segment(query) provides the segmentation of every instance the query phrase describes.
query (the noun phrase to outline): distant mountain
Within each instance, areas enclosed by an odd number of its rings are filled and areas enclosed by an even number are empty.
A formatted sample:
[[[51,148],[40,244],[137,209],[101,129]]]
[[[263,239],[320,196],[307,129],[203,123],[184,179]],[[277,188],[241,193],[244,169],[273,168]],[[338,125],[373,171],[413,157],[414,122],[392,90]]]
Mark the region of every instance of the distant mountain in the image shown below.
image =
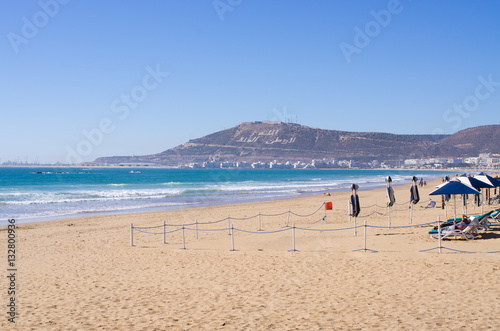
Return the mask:
[[[441,143],[458,148],[464,151],[468,154],[471,154],[475,156],[480,153],[499,153],[500,147],[500,125],[486,125],[462,130],[442,140]]]
[[[157,154],[132,157],[128,156],[99,158],[94,162],[98,164],[123,163],[153,163],[165,165],[175,165],[213,160],[222,161],[262,161],[266,162],[276,160],[280,162],[289,161],[305,161],[309,162],[313,159],[349,159],[358,161],[379,160],[400,160],[410,158],[435,157],[454,157],[477,156],[479,152],[500,153],[500,124],[463,130],[452,135],[406,135],[371,132],[354,132],[318,129],[292,123],[270,122],[246,122],[232,128],[210,134]]]

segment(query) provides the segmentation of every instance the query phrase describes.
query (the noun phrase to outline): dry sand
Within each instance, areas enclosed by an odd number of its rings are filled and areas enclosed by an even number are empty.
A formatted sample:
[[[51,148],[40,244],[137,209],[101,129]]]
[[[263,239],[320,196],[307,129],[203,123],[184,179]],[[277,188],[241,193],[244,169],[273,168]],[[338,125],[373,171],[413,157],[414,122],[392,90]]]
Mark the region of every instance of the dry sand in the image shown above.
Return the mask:
[[[19,225],[17,231],[16,328],[20,330],[166,330],[253,330],[276,329],[324,330],[389,329],[414,330],[457,329],[498,329],[500,322],[500,253],[487,253],[500,250],[500,227],[490,230],[471,241],[460,239],[443,241],[444,247],[480,253],[468,254],[447,250],[418,252],[438,246],[437,241],[429,238],[430,226],[392,229],[367,228],[367,248],[375,251],[353,251],[363,248],[363,229],[336,231],[308,231],[296,229],[296,252],[292,252],[292,231],[254,234],[235,230],[234,244],[237,251],[231,251],[231,238],[226,231],[200,232],[197,240],[194,231],[185,230],[187,250],[182,250],[182,231],[166,235],[167,244],[162,244],[162,236],[134,232],[134,247],[130,247],[130,222],[137,226],[158,226],[163,222],[177,224],[218,220],[226,217],[243,218],[261,213],[274,214],[290,210],[299,214],[310,214],[325,201],[333,201],[334,210],[326,212],[326,220],[321,220],[325,213],[324,209],[309,217],[290,216],[289,224],[308,229],[339,229],[353,226],[346,212],[349,193],[336,193],[331,196],[316,196],[287,200],[151,213],[90,217]],[[394,188],[398,204],[391,212],[391,226],[409,226],[409,185]],[[436,221],[438,216],[445,217],[442,209],[423,209],[433,185],[429,184],[421,190],[421,201],[413,211],[413,225]],[[360,188],[361,217],[375,211],[374,203],[385,205],[385,189],[365,191]],[[286,229],[287,214],[275,217],[261,216],[262,232]],[[0,320],[0,329],[15,329],[7,320],[7,282],[4,277],[1,302],[5,312]],[[358,226],[366,220],[369,225],[387,226],[389,217],[376,214],[356,219]],[[232,220],[235,228],[253,231],[258,230],[258,217],[244,221]],[[1,259],[6,274],[7,235],[5,227],[0,230]],[[199,229],[228,228],[225,221]],[[469,207],[471,214],[479,213],[479,208]],[[377,207],[378,212],[387,213],[387,208]],[[500,207],[487,205],[486,210]]]

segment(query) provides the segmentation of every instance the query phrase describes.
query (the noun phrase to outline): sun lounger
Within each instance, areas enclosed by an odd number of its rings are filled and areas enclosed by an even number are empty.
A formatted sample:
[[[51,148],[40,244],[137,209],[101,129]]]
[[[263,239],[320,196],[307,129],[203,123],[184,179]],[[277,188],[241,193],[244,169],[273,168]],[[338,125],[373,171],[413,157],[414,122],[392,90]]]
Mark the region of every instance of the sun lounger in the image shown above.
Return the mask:
[[[436,233],[429,235],[434,239],[439,239],[440,236],[442,240],[443,239],[448,238],[453,236],[455,240],[457,236],[462,237],[466,240],[474,240],[473,232],[478,231],[476,229],[479,224],[478,219],[474,218],[465,229],[461,230],[458,228],[456,224],[451,225],[447,227],[441,228],[441,233]]]
[[[489,219],[496,222],[500,222],[500,209],[496,209],[493,213],[490,214]]]
[[[478,226],[476,226],[475,233],[478,230],[486,231],[491,226],[491,222],[489,220],[490,216],[496,211],[494,210],[493,210],[489,212],[481,215],[475,216],[471,216],[471,218],[474,217],[478,222]],[[456,224],[462,221],[462,218],[458,218],[456,219],[450,218],[445,222],[441,224],[441,229],[446,228]],[[437,233],[437,225],[433,230],[429,231],[430,236],[438,234]],[[500,222],[500,216],[498,216],[499,218],[498,222]]]

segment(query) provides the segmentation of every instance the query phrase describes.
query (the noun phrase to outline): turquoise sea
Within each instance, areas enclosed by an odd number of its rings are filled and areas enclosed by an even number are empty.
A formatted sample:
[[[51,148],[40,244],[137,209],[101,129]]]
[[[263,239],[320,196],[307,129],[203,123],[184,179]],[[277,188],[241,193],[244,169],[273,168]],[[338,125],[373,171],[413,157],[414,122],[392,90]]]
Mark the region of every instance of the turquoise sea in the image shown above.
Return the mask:
[[[19,223],[95,214],[120,213],[187,208],[205,205],[226,204],[295,197],[339,190],[348,190],[352,183],[358,184],[361,190],[384,186],[386,177],[391,176],[394,185],[409,183],[413,175],[426,180],[446,176],[445,172],[437,171],[361,170],[330,170],[228,169],[182,169],[78,168],[21,168],[0,167],[0,225],[6,225],[9,218],[15,218]]]

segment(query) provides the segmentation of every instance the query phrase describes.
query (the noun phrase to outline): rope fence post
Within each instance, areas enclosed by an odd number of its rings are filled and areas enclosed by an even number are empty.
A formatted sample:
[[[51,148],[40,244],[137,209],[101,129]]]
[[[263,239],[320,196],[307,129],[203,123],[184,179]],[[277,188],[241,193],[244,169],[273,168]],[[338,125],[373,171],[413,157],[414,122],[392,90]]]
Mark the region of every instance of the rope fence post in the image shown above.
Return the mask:
[[[352,201],[348,200],[348,210],[349,222],[351,222],[351,214],[352,216],[351,207],[351,202]]]
[[[185,250],[186,250],[185,241],[185,230],[184,230],[185,228],[183,223],[182,228],[182,239],[183,245],[182,249]]]
[[[259,210],[258,215],[258,231],[262,231],[261,224],[261,213]]]
[[[366,252],[366,236],[367,238],[366,234],[367,236],[366,225],[366,219],[364,222],[364,236],[363,251]]]
[[[163,222],[163,244],[166,244],[166,231],[165,226],[166,228],[165,221],[163,221]]]
[[[235,251],[234,244],[234,225],[231,225],[231,251]]]
[[[296,252],[294,251],[298,251],[296,249],[295,238],[295,223],[293,223],[292,228],[292,243],[293,247],[291,251]]]
[[[287,217],[286,226],[287,227],[289,227],[289,223],[290,213],[290,208],[289,208]]]
[[[133,247],[133,225],[134,224],[130,223],[130,246]]]
[[[441,247],[442,249],[441,240],[441,231],[440,218],[438,215],[438,240],[439,238],[438,243],[439,241],[438,247],[438,251],[440,255],[441,253]]]
[[[326,201],[324,201],[323,204],[324,208],[325,206],[324,211],[324,219],[326,220],[327,215],[326,210]]]
[[[413,208],[413,204],[411,200],[410,202],[410,220],[409,224],[412,224],[412,218]]]
[[[230,228],[230,216],[229,214],[227,218],[228,220],[228,235],[232,234],[231,233]]]
[[[363,237],[363,248],[361,249],[357,249],[352,251],[359,251],[368,252],[366,251],[374,252],[378,252],[378,251],[370,249],[367,249],[367,222],[365,219],[363,225],[364,230]]]
[[[386,207],[388,208],[388,227],[390,230],[391,226],[391,219],[390,210],[390,206]]]
[[[195,228],[196,238],[198,241],[198,222],[199,221],[195,220]]]

